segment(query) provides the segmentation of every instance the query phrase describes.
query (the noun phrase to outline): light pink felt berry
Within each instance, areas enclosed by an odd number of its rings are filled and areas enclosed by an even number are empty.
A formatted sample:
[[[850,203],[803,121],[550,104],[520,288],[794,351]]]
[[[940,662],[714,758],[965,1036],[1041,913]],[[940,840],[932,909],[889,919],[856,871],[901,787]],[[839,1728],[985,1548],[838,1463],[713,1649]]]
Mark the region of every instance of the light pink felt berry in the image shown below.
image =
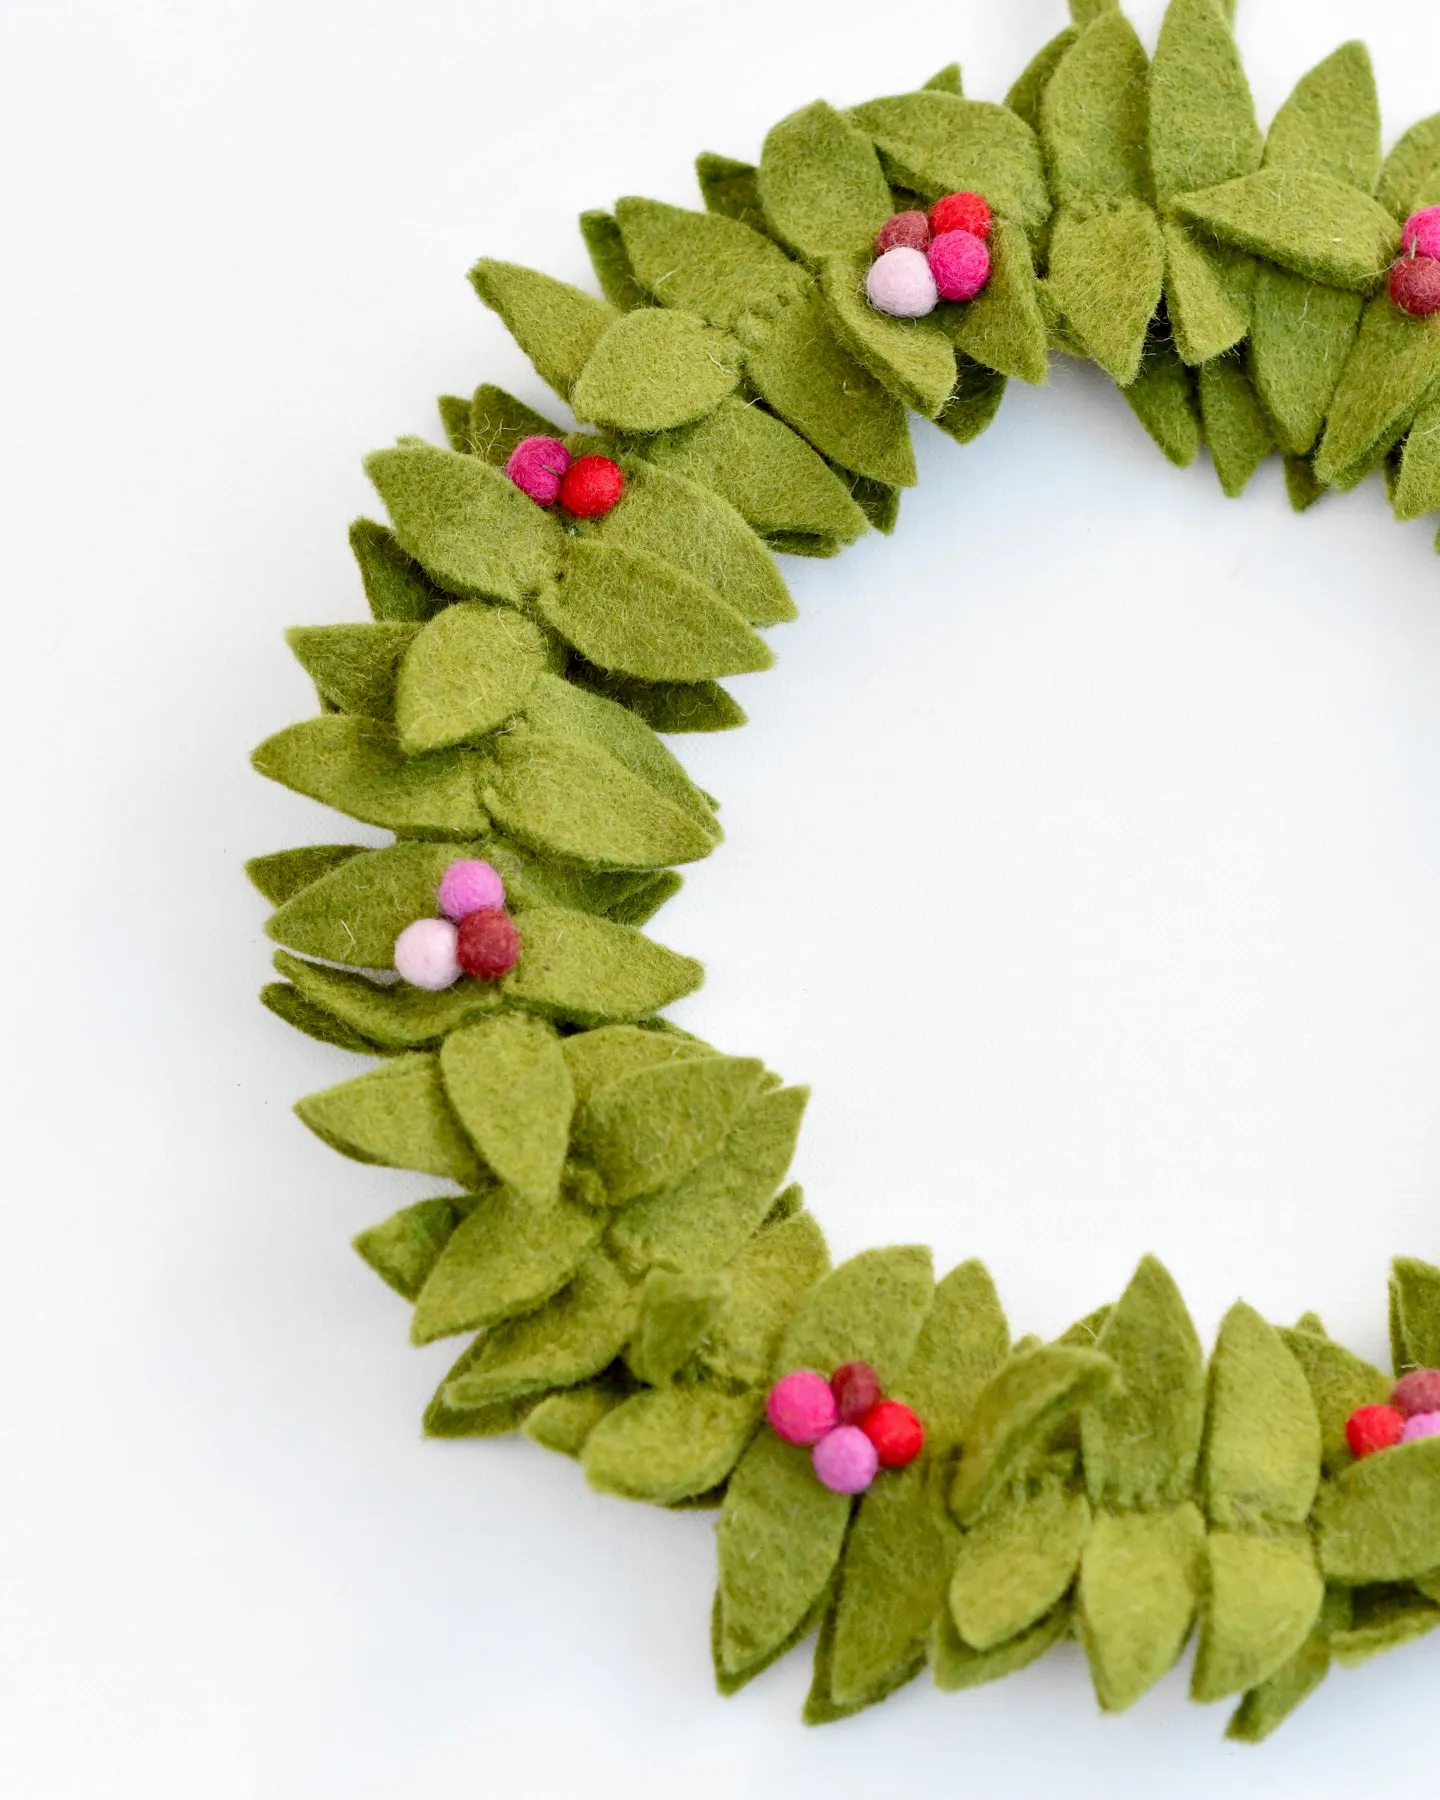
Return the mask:
[[[1433,205],[1421,209],[1411,214],[1403,229],[1403,239],[1405,250],[1412,255],[1421,255],[1440,260],[1440,205]]]
[[[812,1452],[812,1465],[816,1476],[825,1487],[839,1494],[851,1495],[864,1492],[875,1478],[879,1465],[879,1457],[875,1446],[862,1429],[852,1425],[842,1425],[831,1431],[816,1444]]]
[[[419,919],[405,928],[397,938],[394,951],[394,966],[400,977],[413,986],[432,991],[448,988],[459,978],[461,971],[457,955],[457,928],[449,919]]]
[[[545,436],[532,436],[524,439],[515,447],[506,463],[506,475],[531,499],[541,506],[550,506],[558,499],[562,479],[571,465],[572,459],[566,447],[559,440]]]
[[[504,908],[505,903],[505,888],[500,875],[489,863],[476,859],[462,859],[450,864],[441,881],[438,891],[438,903],[442,912],[457,922],[476,910]]]
[[[1405,1444],[1425,1438],[1440,1436],[1440,1410],[1413,1415],[1406,1422],[1400,1435],[1400,1443]]]
[[[766,1402],[767,1418],[778,1435],[788,1443],[806,1446],[814,1445],[835,1427],[837,1420],[836,1402],[829,1383],[817,1372],[800,1369],[784,1376],[771,1387]]]
[[[930,267],[939,296],[944,300],[965,302],[974,299],[987,284],[991,271],[991,259],[986,243],[969,231],[956,230],[941,233],[932,240],[928,254]]]
[[[936,282],[924,252],[902,245],[885,251],[871,266],[866,277],[866,295],[872,307],[890,316],[902,318],[922,317],[934,310],[938,298]]]

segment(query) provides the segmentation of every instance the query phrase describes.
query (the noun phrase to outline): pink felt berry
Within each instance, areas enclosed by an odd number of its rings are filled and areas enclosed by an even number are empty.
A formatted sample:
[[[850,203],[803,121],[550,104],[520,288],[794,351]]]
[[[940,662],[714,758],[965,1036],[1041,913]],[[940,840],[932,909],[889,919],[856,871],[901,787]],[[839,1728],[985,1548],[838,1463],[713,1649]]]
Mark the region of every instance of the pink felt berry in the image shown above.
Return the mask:
[[[1403,239],[1405,250],[1412,255],[1420,255],[1440,260],[1440,205],[1431,205],[1410,214],[1403,229]]]
[[[835,1428],[837,1420],[836,1403],[829,1383],[814,1370],[798,1370],[784,1376],[771,1387],[766,1402],[767,1418],[777,1434],[788,1443],[806,1446],[814,1445]]]
[[[839,1494],[850,1495],[864,1492],[874,1479],[880,1464],[875,1446],[858,1426],[841,1424],[821,1439],[812,1450],[812,1465],[816,1476],[825,1487]]]
[[[1430,1411],[1416,1414],[1407,1419],[1401,1433],[1399,1441],[1403,1444],[1430,1437],[1440,1437],[1440,1411]]]
[[[404,929],[397,938],[394,950],[394,967],[401,978],[413,986],[432,991],[448,988],[460,977],[461,969],[457,953],[457,928],[449,919],[426,918],[415,921]]]
[[[921,250],[901,245],[886,251],[871,266],[866,277],[866,295],[872,307],[890,316],[902,318],[922,317],[934,310],[938,298],[936,283],[926,256]]]
[[[519,958],[520,944],[518,931],[509,914],[498,908],[482,908],[468,914],[457,926],[457,956],[460,967],[475,979],[498,980],[514,968]]]
[[[983,240],[989,236],[992,225],[992,211],[982,196],[971,191],[961,191],[945,195],[931,207],[929,217],[930,230],[936,235],[961,230]]]
[[[928,255],[929,264],[940,298],[951,301],[970,301],[983,290],[990,277],[991,259],[985,243],[971,232],[963,230],[943,232],[932,240]]]
[[[874,242],[874,253],[878,257],[897,247],[911,248],[923,252],[928,248],[931,236],[930,226],[923,211],[911,210],[893,214],[880,229]]]
[[[1381,1405],[1367,1405],[1353,1411],[1346,1423],[1346,1436],[1351,1451],[1359,1459],[1391,1447],[1398,1443],[1405,1425],[1405,1418],[1393,1407]]]
[[[830,1385],[836,1401],[839,1421],[846,1424],[856,1424],[881,1401],[883,1392],[878,1375],[871,1365],[859,1360],[840,1364],[833,1372]]]
[[[489,863],[476,859],[463,859],[449,864],[438,888],[438,903],[442,912],[457,922],[476,910],[504,908],[506,891],[500,875]]]
[[[1391,1395],[1390,1404],[1407,1418],[1423,1413],[1440,1412],[1440,1369],[1417,1369],[1409,1372],[1397,1381]]]
[[[545,436],[530,436],[518,443],[506,463],[506,474],[525,494],[539,505],[549,507],[559,498],[562,479],[570,467],[572,460],[569,452],[559,440]]]
[[[620,500],[624,487],[624,475],[619,466],[610,458],[596,454],[583,456],[569,466],[559,486],[560,506],[577,518],[596,518],[608,513]]]
[[[1392,267],[1389,278],[1389,294],[1394,303],[1404,311],[1416,317],[1427,318],[1440,312],[1440,260],[1424,255],[1402,256]]]

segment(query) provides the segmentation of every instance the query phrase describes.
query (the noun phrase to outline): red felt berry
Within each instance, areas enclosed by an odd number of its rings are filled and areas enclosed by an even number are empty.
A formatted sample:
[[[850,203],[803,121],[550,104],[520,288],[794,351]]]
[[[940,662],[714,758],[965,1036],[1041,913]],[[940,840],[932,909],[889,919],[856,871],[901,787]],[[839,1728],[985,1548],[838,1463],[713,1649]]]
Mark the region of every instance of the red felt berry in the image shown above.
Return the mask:
[[[924,1427],[912,1409],[892,1400],[883,1400],[859,1420],[859,1426],[875,1447],[881,1467],[891,1469],[905,1467],[919,1455],[924,1445]]]
[[[1428,318],[1440,312],[1440,260],[1419,254],[1411,256],[1402,256],[1392,267],[1389,278],[1389,296],[1399,308],[1416,317]]]
[[[931,234],[925,213],[916,209],[892,215],[881,228],[875,239],[874,250],[877,257],[894,248],[911,248],[923,252],[928,249]]]
[[[1440,1412],[1440,1369],[1417,1369],[1409,1372],[1396,1383],[1391,1396],[1391,1405],[1408,1419],[1423,1414]]]
[[[514,921],[506,911],[496,908],[482,908],[468,914],[459,922],[456,951],[458,963],[465,972],[479,979],[495,981],[512,970],[519,958],[520,940]]]
[[[931,207],[929,217],[930,230],[935,235],[957,230],[966,231],[983,240],[989,235],[992,224],[991,209],[983,197],[971,191],[961,191],[944,196]]]
[[[882,1398],[883,1390],[878,1376],[873,1368],[865,1362],[855,1361],[839,1365],[832,1375],[830,1385],[836,1404],[840,1421],[846,1424],[857,1424],[878,1405]]]
[[[624,476],[618,465],[608,457],[593,454],[580,457],[569,466],[561,480],[559,490],[559,503],[569,513],[578,518],[595,518],[607,513],[619,502],[624,486]]]
[[[1406,1422],[1403,1414],[1393,1407],[1385,1405],[1368,1405],[1355,1410],[1347,1421],[1346,1434],[1350,1449],[1358,1459],[1395,1446],[1399,1441]]]

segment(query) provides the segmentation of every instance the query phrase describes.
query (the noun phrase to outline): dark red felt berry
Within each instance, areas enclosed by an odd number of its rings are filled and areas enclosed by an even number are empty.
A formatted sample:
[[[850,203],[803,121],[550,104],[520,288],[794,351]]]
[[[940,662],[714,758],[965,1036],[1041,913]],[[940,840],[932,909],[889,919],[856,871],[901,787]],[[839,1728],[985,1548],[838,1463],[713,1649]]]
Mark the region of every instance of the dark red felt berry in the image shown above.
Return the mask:
[[[905,1467],[920,1454],[924,1444],[924,1430],[920,1420],[911,1409],[894,1400],[883,1400],[859,1420],[859,1426],[875,1447],[881,1468],[893,1469]]]
[[[883,1391],[879,1378],[874,1369],[865,1362],[856,1361],[844,1363],[835,1369],[830,1383],[841,1423],[856,1424],[881,1402]]]
[[[992,223],[991,209],[982,196],[969,190],[945,195],[930,208],[929,222],[932,233],[937,236],[947,232],[959,230],[966,231],[983,240],[989,235]]]
[[[467,914],[459,923],[457,938],[457,959],[463,971],[479,979],[490,980],[498,979],[513,969],[519,957],[520,941],[515,923],[508,913],[499,908],[483,908]]]
[[[892,215],[881,228],[875,239],[874,250],[877,257],[894,248],[912,248],[923,252],[928,249],[931,234],[925,213],[916,209]]]
[[[624,476],[618,465],[608,457],[593,454],[580,457],[569,466],[562,478],[559,489],[559,503],[566,511],[578,518],[595,518],[607,513],[619,502],[624,486]]]
[[[1440,260],[1422,255],[1401,257],[1392,267],[1389,278],[1389,294],[1396,305],[1413,316],[1427,318],[1440,313]]]
[[[1350,1415],[1346,1427],[1346,1434],[1350,1449],[1357,1458],[1363,1458],[1398,1444],[1405,1424],[1405,1417],[1394,1407],[1383,1405],[1370,1405],[1359,1408]]]
[[[1391,1405],[1408,1419],[1421,1414],[1440,1412],[1440,1369],[1415,1369],[1401,1377],[1392,1391]]]

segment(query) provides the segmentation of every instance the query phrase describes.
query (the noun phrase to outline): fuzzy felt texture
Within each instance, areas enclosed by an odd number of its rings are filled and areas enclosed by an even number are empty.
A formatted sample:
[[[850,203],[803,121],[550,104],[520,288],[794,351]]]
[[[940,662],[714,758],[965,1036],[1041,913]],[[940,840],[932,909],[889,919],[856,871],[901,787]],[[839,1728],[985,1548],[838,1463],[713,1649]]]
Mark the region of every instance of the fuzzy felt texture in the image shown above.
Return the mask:
[[[874,148],[865,134],[821,100],[783,119],[766,135],[758,175],[759,192],[769,231],[793,252],[815,266],[832,254],[849,255],[867,248],[893,209],[889,188]]]
[[[616,203],[616,220],[636,276],[658,305],[691,313],[722,329],[733,329],[745,315],[770,318],[806,286],[805,272],[764,235],[742,223],[715,213],[691,211],[649,199],[627,198]]]
[[[977,1652],[990,1651],[1030,1628],[1063,1599],[1073,1580],[1091,1524],[1091,1511],[1083,1493],[1065,1475],[1046,1471],[1021,1486],[1010,1503],[994,1508],[960,1540],[947,1598],[955,1626],[962,1640]]]
[[[525,1436],[542,1447],[575,1458],[579,1457],[590,1435],[607,1414],[631,1396],[631,1388],[607,1373],[598,1379],[548,1395],[528,1412],[520,1428]]]
[[[1293,456],[1304,456],[1315,446],[1359,328],[1364,302],[1359,295],[1318,284],[1279,268],[1263,265],[1257,271],[1250,331],[1250,365],[1255,385],[1283,448]]]
[[[1150,74],[1149,141],[1151,171],[1158,203],[1165,209],[1185,195],[1254,173],[1262,163],[1263,143],[1255,118],[1253,99],[1229,25],[1214,0],[1172,0],[1162,24]]]
[[[1056,217],[1050,243],[1049,284],[1068,324],[1091,357],[1124,388],[1133,383],[1142,368],[1148,330],[1160,302],[1165,272],[1165,245],[1158,220],[1149,205],[1133,202],[1087,213],[1063,209]]]
[[[1212,1531],[1207,1541],[1208,1565],[1200,1635],[1191,1688],[1191,1697],[1204,1704],[1248,1691],[1278,1673],[1304,1645],[1318,1617],[1325,1591],[1308,1534],[1271,1538],[1246,1532]]]
[[[1204,1520],[1191,1501],[1156,1510],[1097,1514],[1082,1557],[1077,1595],[1079,1629],[1100,1706],[1107,1712],[1122,1712],[1144,1695],[1178,1660],[1189,1634],[1199,1602],[1206,1561]]]
[[[561,1039],[560,1047],[568,1068],[576,1106],[586,1106],[597,1092],[635,1071],[676,1060],[716,1054],[709,1046],[683,1036],[632,1026],[608,1026]]]
[[[1440,377],[1440,323],[1411,320],[1383,294],[1366,305],[1358,336],[1342,373],[1315,460],[1315,474],[1324,484],[1345,488],[1351,486],[1390,449],[1412,423],[1431,385]]]
[[[1058,209],[1089,209],[1125,201],[1144,202],[1151,196],[1147,145],[1149,61],[1133,27],[1117,9],[1104,11],[1057,64],[1043,94],[1039,127],[1052,194]]]
[[[261,1002],[269,1011],[288,1025],[317,1041],[359,1054],[371,1055],[388,1053],[386,1047],[376,1044],[309,999],[290,983],[280,981],[264,984],[259,995]]]
[[[449,1034],[440,1050],[440,1065],[447,1098],[479,1154],[498,1180],[526,1205],[542,1210],[556,1202],[569,1139],[574,1095],[569,1069],[554,1030],[538,1020],[504,1015]]]
[[[350,526],[349,541],[360,570],[366,598],[376,622],[421,623],[433,616],[445,599],[416,561],[401,548],[393,532],[381,524],[361,518]]]
[[[707,211],[738,221],[760,231],[767,229],[758,186],[758,172],[754,165],[712,152],[700,152],[695,163],[697,181]]]
[[[1277,448],[1272,423],[1239,356],[1233,353],[1208,362],[1199,370],[1198,391],[1204,434],[1223,492],[1237,498],[1266,457]]]
[[[469,751],[447,750],[423,757],[407,757],[401,752],[393,726],[343,713],[310,719],[277,732],[255,749],[251,761],[259,773],[366,823],[402,831],[465,838],[475,836],[486,824],[477,789],[480,760]]]
[[[876,100],[851,109],[847,117],[873,140],[892,184],[914,192],[930,203],[946,194],[969,190],[983,195],[997,215],[1013,220],[1031,234],[1042,229],[1051,206],[1038,142],[1032,130],[1005,107],[939,92],[923,91]]]
[[[752,1393],[736,1395],[703,1384],[671,1387],[639,1394],[607,1413],[587,1437],[580,1461],[590,1485],[602,1492],[665,1506],[710,1491],[726,1478],[754,1435],[760,1412],[760,1398]]]
[[[776,1370],[781,1336],[810,1289],[829,1269],[829,1255],[815,1218],[800,1209],[776,1218],[774,1208],[725,1269],[726,1303],[696,1344],[694,1364],[723,1384],[760,1390]],[[652,1271],[647,1288],[660,1280],[715,1281],[715,1276],[668,1276],[665,1271]],[[776,1203],[777,1209],[794,1197],[798,1209],[798,1189]]]
[[[726,690],[713,682],[679,683],[651,683],[616,675],[582,665],[572,667],[571,682],[600,697],[609,698],[659,733],[707,732],[733,729],[747,722],[747,714]]]
[[[1371,293],[1400,247],[1400,233],[1395,221],[1383,207],[1350,183],[1303,167],[1264,167],[1249,176],[1177,197],[1175,204],[1180,216],[1223,243],[1260,256],[1318,282],[1363,293]]]
[[[1440,398],[1428,397],[1404,441],[1399,473],[1391,497],[1396,518],[1403,520],[1415,519],[1440,508]]]
[[[996,417],[1005,392],[1007,378],[966,356],[957,355],[955,385],[944,408],[935,421],[941,430],[961,444],[968,444],[983,434]]]
[[[625,432],[647,434],[671,429],[705,418],[738,383],[742,361],[738,342],[691,313],[647,307],[621,316],[600,340],[569,396],[577,416],[588,423]]]
[[[1397,1377],[1412,1369],[1440,1367],[1440,1268],[1412,1258],[1398,1257],[1393,1262],[1390,1284],[1392,1354]]]
[[[351,1241],[356,1251],[384,1282],[408,1301],[416,1300],[464,1214],[453,1199],[442,1196],[405,1207],[387,1219],[358,1233]]]
[[[990,1651],[977,1652],[960,1638],[947,1608],[937,1616],[930,1646],[931,1671],[937,1688],[949,1692],[961,1691],[994,1682],[1030,1666],[1071,1632],[1073,1624],[1072,1608],[1067,1600],[1031,1628]]]
[[[879,262],[870,265],[862,254],[827,258],[823,270],[823,289],[830,303],[832,324],[841,342],[885,387],[911,409],[933,419],[944,407],[954,386],[955,366],[953,347],[942,329],[934,321],[908,316],[890,317],[873,304],[867,286],[867,272],[881,268]],[[930,283],[932,298],[926,311],[933,309],[934,279]]]
[[[619,315],[614,307],[556,279],[515,264],[483,259],[470,271],[470,280],[481,300],[499,315],[542,379],[568,399],[600,342]]]
[[[650,303],[650,293],[644,281],[638,278],[616,216],[602,209],[584,211],[579,218],[581,233],[602,294],[611,305],[624,313]]]
[[[485,1173],[445,1096],[437,1056],[415,1053],[397,1057],[365,1074],[302,1099],[294,1107],[301,1120],[330,1147],[355,1160],[409,1169],[451,1179],[472,1190],[486,1185]]]
[[[286,632],[287,644],[315,683],[319,699],[327,710],[347,712],[382,720],[392,718],[397,671],[419,628],[409,624],[375,623],[293,628]]]
[[[1211,1361],[1204,1455],[1203,1486],[1206,1511],[1213,1524],[1236,1530],[1305,1525],[1314,1501],[1321,1470],[1321,1425],[1305,1372],[1279,1333],[1242,1301],[1226,1313]]]
[[[1331,1665],[1331,1638],[1349,1625],[1352,1603],[1348,1590],[1330,1589],[1326,1593],[1318,1618],[1304,1642],[1280,1670],[1247,1693],[1227,1727],[1227,1737],[1240,1742],[1259,1743],[1275,1731],[1324,1680]]]
[[[1330,1648],[1334,1661],[1345,1667],[1358,1666],[1377,1654],[1418,1640],[1440,1626],[1440,1606],[1411,1590],[1381,1588],[1356,1592],[1351,1622],[1331,1635]]]
[[[1063,30],[1045,44],[1030,61],[1008,91],[1005,105],[1038,135],[1041,130],[1041,109],[1048,86],[1065,55],[1078,40],[1079,30],[1073,26]]]
[[[393,694],[394,716],[401,753],[412,756],[458,744],[490,733],[521,709],[546,661],[545,641],[535,624],[513,610],[470,603],[447,607],[404,646]]]
[[[1353,41],[1342,46],[1301,79],[1270,125],[1264,152],[1264,169],[1308,170],[1345,183],[1367,195],[1374,195],[1382,168],[1380,107],[1373,68],[1366,46]]]
[[[274,906],[280,906],[333,870],[356,857],[367,853],[364,845],[333,845],[321,844],[272,853],[248,859],[244,871],[258,891]]]
[[[1400,138],[1384,162],[1376,192],[1377,199],[1400,222],[1422,207],[1440,202],[1440,114],[1435,114],[1412,127]]]
[[[967,305],[940,308],[936,316],[960,352],[998,373],[1037,385],[1045,380],[1048,370],[1048,337],[1029,245],[1022,227],[1011,221],[998,217],[989,240],[991,276],[982,293]]]
[[[1162,233],[1165,249],[1165,297],[1176,348],[1185,363],[1196,367],[1234,347],[1246,335],[1253,301],[1254,263],[1237,252],[1205,245],[1176,218],[1163,218]]]
[[[493,465],[503,469],[519,444],[529,437],[563,438],[563,429],[502,389],[490,384],[481,384],[470,399],[467,441],[464,445],[454,444],[453,448],[463,448]]]
[[[715,1272],[685,1273],[659,1269],[652,1271],[643,1286],[637,1333],[627,1352],[627,1362],[640,1379],[660,1388],[675,1379],[725,1313],[731,1295],[728,1277]]]
[[[839,1267],[819,1284],[785,1334],[779,1358],[786,1368],[813,1368],[828,1376],[842,1362],[862,1360],[872,1364],[887,1391],[904,1371],[934,1296],[930,1252],[920,1247],[900,1247],[864,1252]]]
[[[757,1059],[717,1056],[676,1060],[641,1069],[601,1088],[581,1110],[575,1121],[575,1151],[595,1169],[604,1187],[603,1203],[614,1206],[670,1186],[718,1148],[738,1115],[755,1096],[765,1069]]]

